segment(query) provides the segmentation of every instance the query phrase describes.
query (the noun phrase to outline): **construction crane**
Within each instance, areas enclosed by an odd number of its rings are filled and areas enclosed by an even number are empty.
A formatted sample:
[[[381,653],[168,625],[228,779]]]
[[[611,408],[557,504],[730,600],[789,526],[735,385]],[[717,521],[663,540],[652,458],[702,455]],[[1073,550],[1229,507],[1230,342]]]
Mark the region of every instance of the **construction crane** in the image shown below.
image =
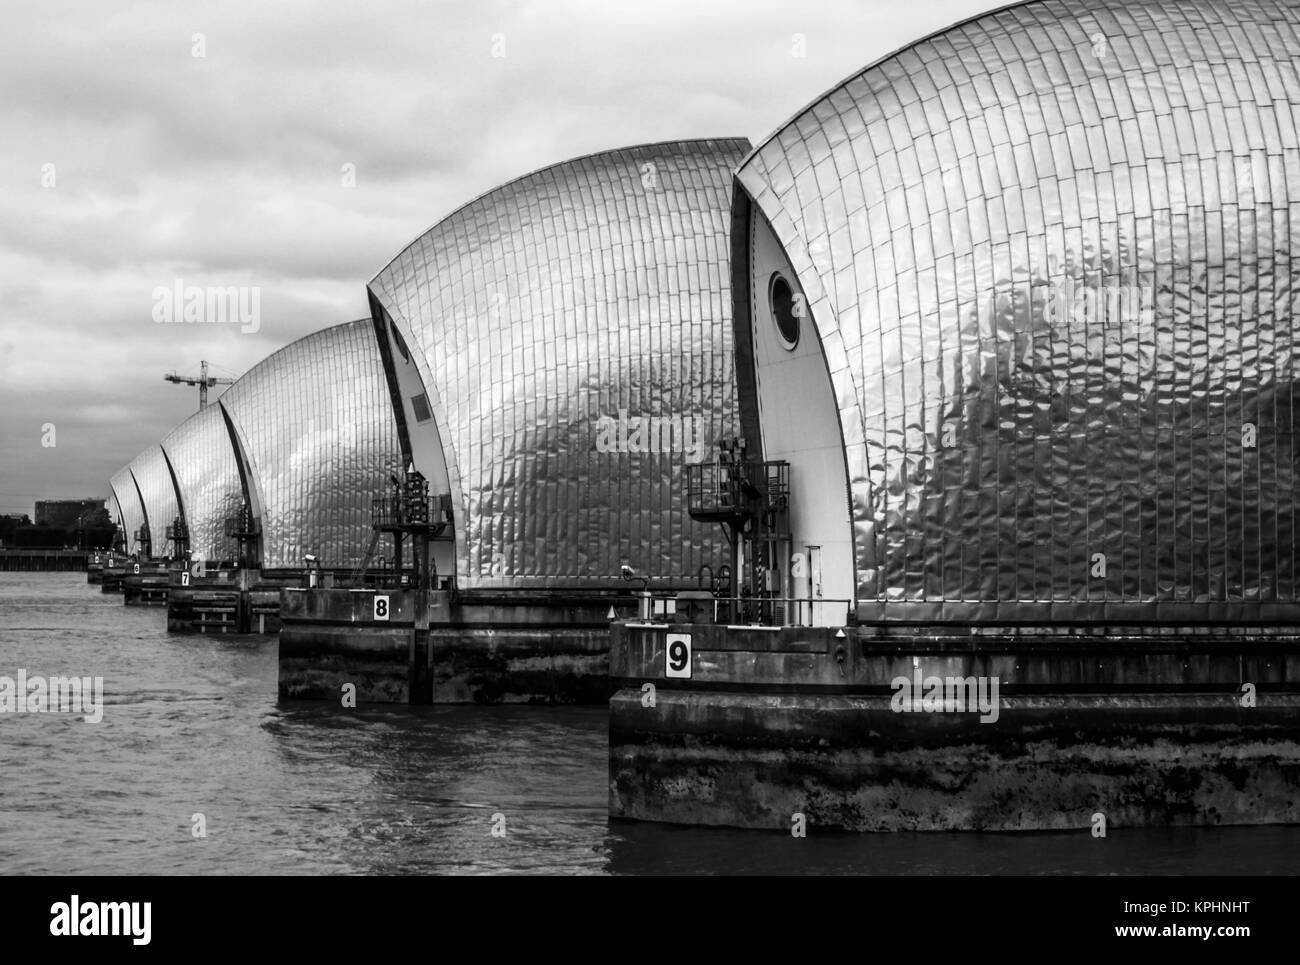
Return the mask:
[[[208,361],[202,360],[200,374],[197,378],[190,376],[183,376],[173,372],[164,375],[164,380],[178,384],[195,385],[199,386],[199,410],[205,408],[208,402],[208,387],[220,384],[227,385],[232,384],[237,380],[230,378],[208,376]]]

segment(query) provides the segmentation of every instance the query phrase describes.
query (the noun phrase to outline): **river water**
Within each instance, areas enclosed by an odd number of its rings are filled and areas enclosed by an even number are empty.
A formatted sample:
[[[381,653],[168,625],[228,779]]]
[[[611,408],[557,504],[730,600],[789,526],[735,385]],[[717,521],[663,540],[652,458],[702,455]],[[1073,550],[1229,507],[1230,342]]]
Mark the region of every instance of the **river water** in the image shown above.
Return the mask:
[[[785,833],[681,828],[608,821],[606,810],[606,713],[604,708],[449,707],[348,710],[319,702],[278,702],[275,638],[168,635],[161,609],[126,608],[119,596],[86,584],[84,574],[0,573],[0,675],[103,677],[103,721],[88,724],[79,714],[0,713],[0,870],[8,874],[778,873],[782,874],[1037,873],[1293,873],[1300,869],[1300,827],[1112,830],[1105,840],[1087,834],[816,834],[798,840]],[[194,836],[199,814],[206,836]]]

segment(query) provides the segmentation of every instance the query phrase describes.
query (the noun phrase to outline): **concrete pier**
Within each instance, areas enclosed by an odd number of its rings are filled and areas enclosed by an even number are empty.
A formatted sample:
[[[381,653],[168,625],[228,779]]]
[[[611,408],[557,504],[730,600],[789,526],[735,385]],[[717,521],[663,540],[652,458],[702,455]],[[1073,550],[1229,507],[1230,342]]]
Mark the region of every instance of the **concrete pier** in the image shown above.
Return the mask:
[[[107,551],[93,551],[87,555],[85,565],[87,577],[87,584],[102,584],[104,568],[118,561],[118,557]]]
[[[412,659],[428,670],[434,703],[604,703],[612,692],[608,671],[608,611],[612,604],[629,613],[636,605],[629,595],[560,595],[522,592],[454,594],[447,590],[430,591],[427,638],[411,646],[415,620],[415,591],[408,589],[286,589],[281,596],[280,693],[282,697],[338,700],[344,684],[354,684],[358,701],[404,703],[413,700],[409,685]]]
[[[184,565],[147,562],[127,564],[121,580],[121,588],[125,605],[132,606],[164,607],[167,605],[168,591],[172,576],[172,570]]]
[[[1300,650],[1293,628],[1118,628],[1008,628],[978,633],[946,628],[895,630],[878,627],[831,629],[618,624],[611,630],[611,675],[619,689],[610,702],[610,813],[617,818],[789,830],[797,814],[811,827],[853,830],[1050,830],[1161,824],[1300,823]],[[991,682],[996,677],[995,713],[975,702],[923,699],[931,681]],[[671,664],[691,676],[667,677]]]
[[[167,627],[170,632],[222,634],[231,633],[273,635],[281,628],[280,611],[281,590],[287,586],[303,584],[303,575],[295,573],[268,574],[256,569],[212,567],[204,577],[183,571],[172,572],[167,601]]]
[[[135,564],[128,561],[114,561],[103,566],[101,571],[100,588],[102,593],[123,593],[123,583],[127,575],[132,573]]]

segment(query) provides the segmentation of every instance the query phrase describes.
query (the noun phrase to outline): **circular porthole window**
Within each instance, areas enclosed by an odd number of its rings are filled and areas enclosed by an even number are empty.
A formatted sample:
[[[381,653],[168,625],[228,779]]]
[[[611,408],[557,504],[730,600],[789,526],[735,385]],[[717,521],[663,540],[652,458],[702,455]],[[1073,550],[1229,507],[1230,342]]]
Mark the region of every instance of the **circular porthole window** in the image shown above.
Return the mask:
[[[779,272],[773,274],[769,282],[769,303],[778,331],[786,349],[792,350],[797,346],[800,332],[800,318],[804,312],[801,295],[796,304],[796,296],[789,282]]]

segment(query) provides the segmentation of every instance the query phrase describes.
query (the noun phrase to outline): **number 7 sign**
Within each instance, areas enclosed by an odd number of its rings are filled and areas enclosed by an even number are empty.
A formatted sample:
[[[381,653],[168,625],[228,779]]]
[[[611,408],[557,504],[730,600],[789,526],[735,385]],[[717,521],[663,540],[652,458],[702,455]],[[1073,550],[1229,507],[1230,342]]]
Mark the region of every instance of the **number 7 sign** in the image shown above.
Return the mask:
[[[665,665],[665,677],[670,678],[681,678],[690,679],[692,675],[692,665],[691,634],[668,634],[666,638]]]

